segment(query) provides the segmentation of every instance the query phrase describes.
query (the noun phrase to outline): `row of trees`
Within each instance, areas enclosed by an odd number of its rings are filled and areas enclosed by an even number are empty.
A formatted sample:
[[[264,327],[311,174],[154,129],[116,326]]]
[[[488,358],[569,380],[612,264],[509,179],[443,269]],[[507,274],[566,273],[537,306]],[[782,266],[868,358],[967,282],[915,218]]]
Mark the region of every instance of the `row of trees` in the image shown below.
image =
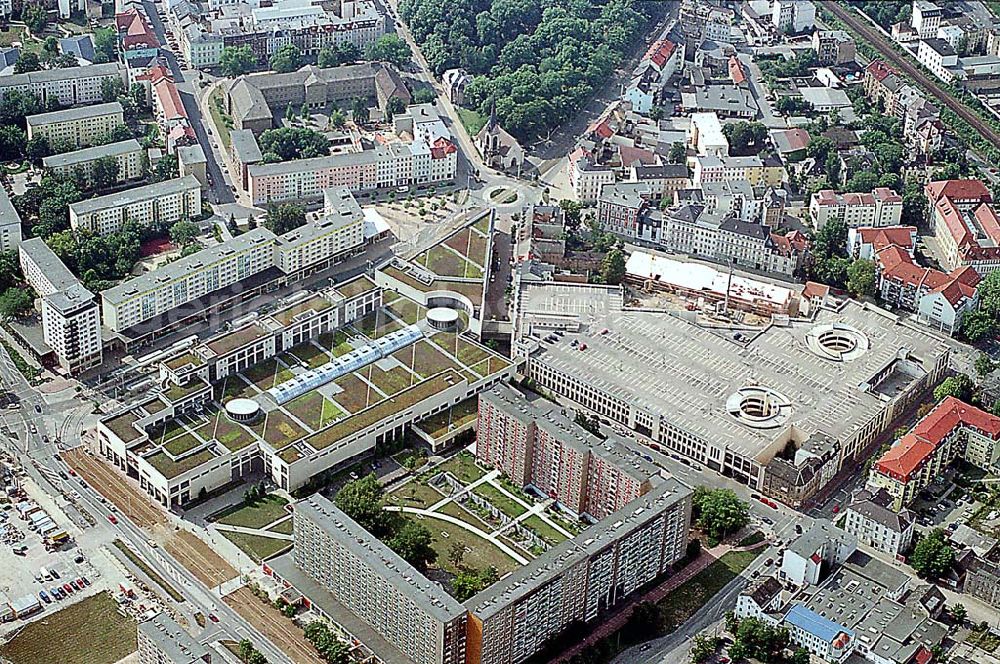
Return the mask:
[[[304,633],[306,639],[310,641],[324,660],[330,664],[346,664],[349,660],[349,647],[334,634],[324,622],[315,621],[306,626]]]
[[[258,141],[264,161],[269,163],[324,156],[329,154],[329,141],[324,135],[314,130],[304,127],[283,127],[274,129],[268,129],[260,134]]]
[[[389,62],[398,67],[404,66],[412,57],[412,52],[406,42],[393,33],[381,37],[368,47],[364,54],[365,58],[369,60]],[[220,69],[226,76],[235,77],[248,73],[257,68],[257,59],[250,46],[224,47],[220,59]],[[269,58],[268,65],[270,69],[280,73],[287,73],[297,70],[307,63],[307,59],[300,49],[293,44],[285,44],[277,49]],[[324,47],[318,54],[316,64],[321,67],[332,67],[355,62],[363,55],[361,51],[355,44],[346,43],[333,47]]]
[[[241,661],[245,664],[267,664],[268,660],[253,644],[249,639],[242,639],[238,645],[238,655]]]
[[[630,0],[573,0],[566,2],[544,0],[400,0],[399,15],[407,23],[430,67],[438,74],[449,68],[462,67],[475,76],[466,94],[469,106],[488,116],[494,101],[498,118],[505,128],[520,139],[531,140],[550,131],[573,115],[607,79],[636,43],[635,39],[648,22],[651,4]]]
[[[383,509],[385,501],[384,490],[373,473],[348,483],[335,495],[335,505],[374,536],[385,542],[387,546],[420,571],[425,571],[429,565],[437,559],[437,552],[431,547],[432,537],[430,532],[426,527],[395,512],[388,512]]]

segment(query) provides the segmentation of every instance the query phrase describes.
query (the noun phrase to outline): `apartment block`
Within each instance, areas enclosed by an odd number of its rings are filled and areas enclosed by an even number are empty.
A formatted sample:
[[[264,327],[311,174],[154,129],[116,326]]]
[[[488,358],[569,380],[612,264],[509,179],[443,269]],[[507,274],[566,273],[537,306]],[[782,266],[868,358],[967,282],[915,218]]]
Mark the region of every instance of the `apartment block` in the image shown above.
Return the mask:
[[[70,224],[74,230],[84,230],[99,234],[105,234],[118,231],[129,222],[141,226],[162,222],[170,223],[199,216],[202,212],[201,185],[194,175],[183,177],[134,188],[70,204],[69,209]]]
[[[326,498],[318,494],[295,506],[294,517],[295,545],[292,552],[294,565],[330,592],[343,607],[369,624],[378,634],[415,664],[465,664],[467,610],[437,584],[430,581],[381,542],[358,525]]]
[[[942,473],[949,464],[957,458],[962,458],[969,463],[992,472],[1000,468],[1000,418],[952,397],[947,397],[901,438],[872,465],[867,485],[875,490],[884,489],[891,497],[890,509],[898,511],[913,501],[918,493]]]
[[[289,281],[297,280],[359,251],[365,243],[363,212],[346,189],[335,189],[325,193],[325,207],[319,219],[279,236],[264,227],[260,227],[125,282],[101,293],[104,325],[117,333],[144,324],[185,304],[242,282],[244,290],[231,294],[235,299],[279,278]],[[196,178],[190,175],[183,178],[193,188],[199,187]]]
[[[21,243],[19,247],[19,260],[27,282],[41,298],[42,328],[45,343],[50,347],[63,370],[69,373],[75,373],[99,365],[102,359],[101,323],[95,297],[79,281],[39,237]]]
[[[592,154],[578,147],[570,156],[568,165],[569,173],[569,182],[578,200],[582,203],[595,203],[600,196],[602,188],[606,185],[615,183],[616,178],[613,170],[608,166],[599,164]]]
[[[466,602],[468,610],[467,662],[474,664],[517,664],[536,654],[552,639],[574,624],[586,629],[605,611],[628,599],[634,592],[668,573],[670,567],[684,556],[690,524],[692,490],[673,479],[665,479],[663,483],[591,527],[579,536],[556,547]]]
[[[95,104],[102,101],[101,87],[102,81],[117,78],[124,84],[128,81],[125,68],[117,63],[108,63],[66,68],[58,68],[0,77],[0,99],[11,91],[26,92],[36,94],[44,107],[52,100],[56,100],[62,106],[69,106]]]
[[[82,173],[85,178],[91,178],[94,165],[99,159],[110,157],[114,158],[118,170],[115,182],[120,183],[140,178],[142,174],[142,156],[145,151],[136,139],[127,140],[58,154],[43,158],[43,166],[56,174]]]
[[[520,486],[531,486],[543,495],[551,497],[575,514],[585,514],[596,520],[604,518],[647,492],[662,479],[655,467],[629,452],[615,437],[603,441],[574,423],[553,403],[537,398],[529,398],[510,387],[499,386],[480,395],[477,431],[477,458],[501,470]]]
[[[29,140],[38,137],[47,138],[51,146],[66,144],[79,148],[99,144],[113,130],[124,125],[123,109],[118,102],[112,102],[27,116],[27,135]]]
[[[685,554],[690,520],[692,490],[671,478],[588,529],[580,536],[556,546],[461,605],[335,507],[331,501],[318,495],[295,505],[295,545],[291,553],[267,561],[264,570],[285,584],[301,591],[314,609],[349,628],[354,637],[366,633],[364,640],[383,661],[408,661],[420,664],[518,664],[540,651],[547,642],[573,624],[589,623],[648,583],[662,577]]]
[[[22,235],[21,220],[17,211],[14,207],[5,188],[0,186],[0,251],[8,251],[17,248],[22,240]]]
[[[810,217],[815,228],[820,229],[827,223],[834,220],[844,222],[849,228],[899,226],[902,210],[902,197],[893,190],[886,188],[876,188],[870,194],[860,193],[851,193],[841,194],[831,190],[822,190],[812,195],[809,208]]]
[[[155,616],[137,624],[138,664],[210,664],[214,661],[225,661],[213,657],[211,649],[202,645],[163,611]]]

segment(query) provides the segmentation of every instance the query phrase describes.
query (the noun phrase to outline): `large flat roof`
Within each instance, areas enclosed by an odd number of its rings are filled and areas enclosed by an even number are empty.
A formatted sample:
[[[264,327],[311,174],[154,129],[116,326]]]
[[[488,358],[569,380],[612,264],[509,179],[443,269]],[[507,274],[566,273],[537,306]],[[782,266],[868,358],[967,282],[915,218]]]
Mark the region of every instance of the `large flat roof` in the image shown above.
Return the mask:
[[[102,157],[121,155],[143,150],[137,139],[129,139],[124,141],[101,145],[49,156],[43,159],[43,166],[47,168],[54,168],[64,166],[70,166],[95,160]]]
[[[28,125],[37,126],[54,123],[119,113],[123,113],[123,108],[117,101],[108,103],[79,107],[73,107],[61,110],[27,116],[26,120]]]
[[[813,321],[793,320],[786,326],[773,325],[756,334],[743,331],[737,340],[732,331],[707,329],[682,319],[673,313],[624,309],[619,288],[526,282],[522,285],[519,309],[522,334],[527,334],[531,320],[577,320],[580,331],[567,333],[553,343],[543,343],[531,358],[655,414],[661,414],[670,424],[755,459],[791,424],[805,433],[823,432],[835,438],[845,438],[860,429],[906,386],[931,369],[948,348],[942,340],[885,312],[850,301],[838,311],[822,309]],[[786,424],[772,429],[754,429],[738,421],[727,409],[727,399],[741,389],[755,384],[776,391],[791,402]],[[830,324],[848,325],[862,334],[869,347],[853,359],[837,361],[814,351],[817,331]],[[903,376],[887,378],[876,390],[866,389],[869,382],[883,369],[895,364]],[[572,345],[574,341],[588,345],[583,352]],[[903,366],[895,361],[902,356],[910,358]]]
[[[227,241],[165,265],[155,270],[133,278],[101,293],[102,299],[116,304],[157,287],[162,284],[181,277],[200,267],[214,263],[225,257],[263,243],[274,243],[275,235],[267,228],[259,227],[237,236]]]

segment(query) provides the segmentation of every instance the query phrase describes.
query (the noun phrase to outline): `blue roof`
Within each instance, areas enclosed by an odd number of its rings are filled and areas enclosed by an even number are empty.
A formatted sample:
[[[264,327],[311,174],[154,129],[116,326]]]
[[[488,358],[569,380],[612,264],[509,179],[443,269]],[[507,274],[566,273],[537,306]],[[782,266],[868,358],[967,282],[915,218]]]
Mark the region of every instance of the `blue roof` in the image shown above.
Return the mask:
[[[854,639],[854,632],[841,625],[818,614],[803,605],[793,605],[785,616],[785,621],[829,643],[833,641],[839,633],[844,632]]]

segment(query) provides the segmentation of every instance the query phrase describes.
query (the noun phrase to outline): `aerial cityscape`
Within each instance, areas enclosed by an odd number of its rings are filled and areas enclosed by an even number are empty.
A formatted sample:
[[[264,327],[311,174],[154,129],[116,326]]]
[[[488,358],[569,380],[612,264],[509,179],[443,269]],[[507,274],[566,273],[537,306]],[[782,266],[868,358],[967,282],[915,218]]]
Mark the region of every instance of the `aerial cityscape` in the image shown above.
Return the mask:
[[[1000,1],[965,0],[0,0],[0,570],[0,664],[1000,664]]]

